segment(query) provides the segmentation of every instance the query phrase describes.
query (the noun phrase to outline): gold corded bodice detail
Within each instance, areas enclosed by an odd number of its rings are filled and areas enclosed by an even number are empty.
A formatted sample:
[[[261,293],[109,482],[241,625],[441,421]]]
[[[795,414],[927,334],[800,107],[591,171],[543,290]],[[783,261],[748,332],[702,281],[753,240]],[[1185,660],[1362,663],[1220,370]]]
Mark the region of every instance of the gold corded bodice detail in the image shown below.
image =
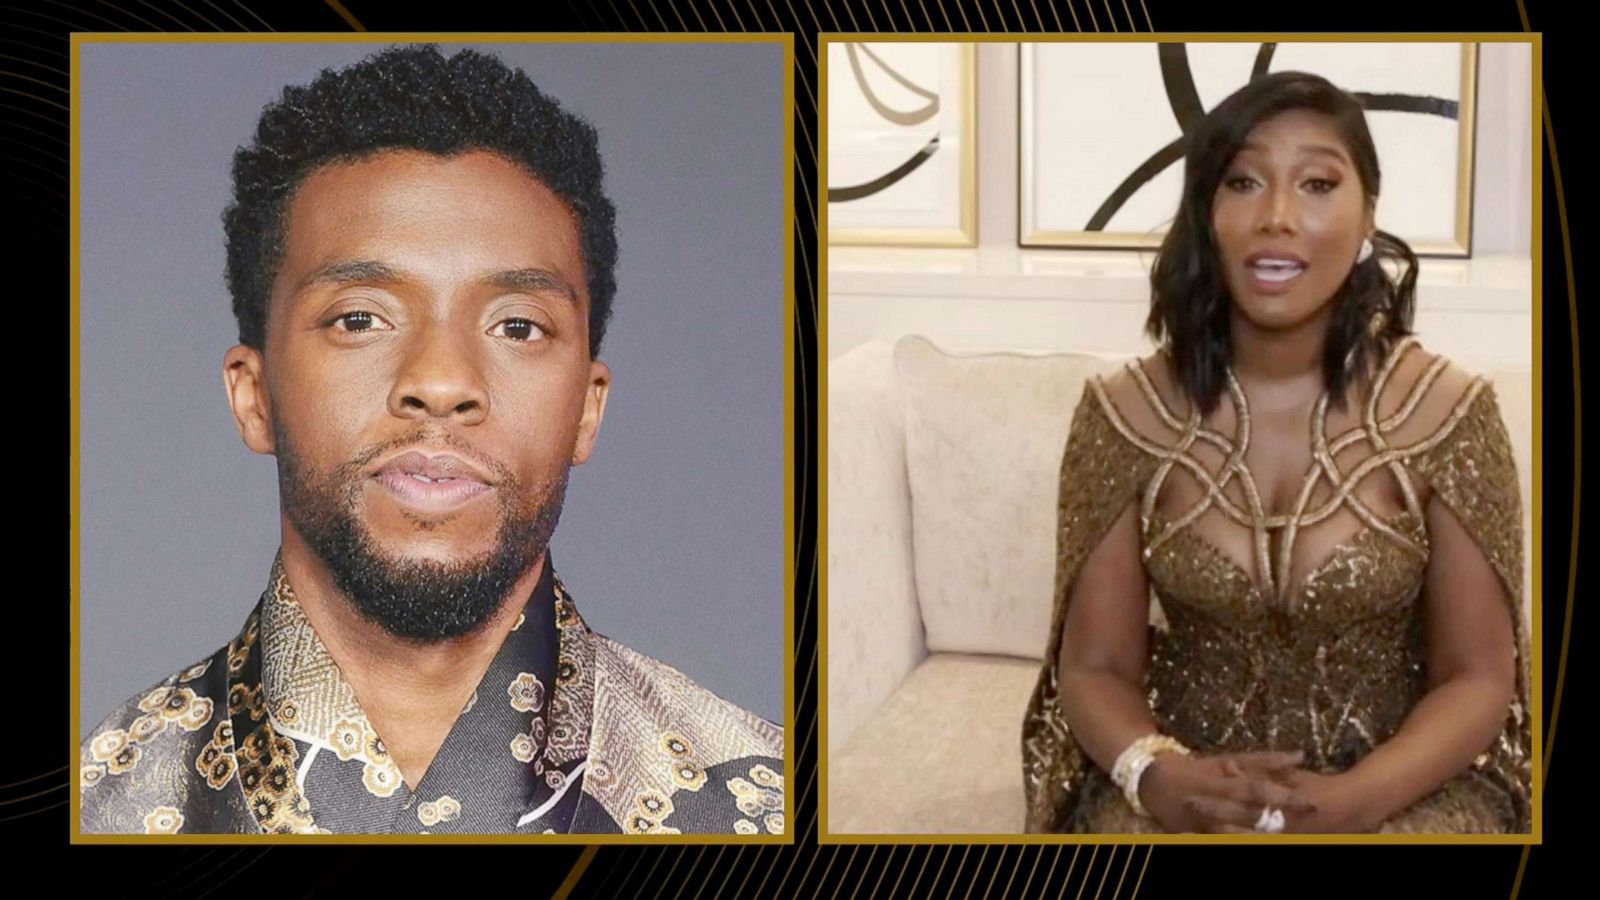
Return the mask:
[[[1147,536],[1145,558],[1212,508],[1252,533],[1259,590],[1280,609],[1292,613],[1298,601],[1289,584],[1294,551],[1299,533],[1347,507],[1363,525],[1425,560],[1428,548],[1373,511],[1355,492],[1364,479],[1387,467],[1399,484],[1407,511],[1417,523],[1424,518],[1417,494],[1404,462],[1444,440],[1487,383],[1475,377],[1442,424],[1426,439],[1399,447],[1390,442],[1394,433],[1409,421],[1448,362],[1437,356],[1411,387],[1400,407],[1390,416],[1379,419],[1377,403],[1403,355],[1417,342],[1409,336],[1394,345],[1372,382],[1361,423],[1330,440],[1327,435],[1327,414],[1330,398],[1325,389],[1316,401],[1311,418],[1312,465],[1303,477],[1291,512],[1268,515],[1254,476],[1244,460],[1251,441],[1251,415],[1244,392],[1230,367],[1226,385],[1236,413],[1235,433],[1231,438],[1203,425],[1197,408],[1185,419],[1174,414],[1138,362],[1130,362],[1126,368],[1163,425],[1178,435],[1171,447],[1148,439],[1128,424],[1107,395],[1102,379],[1091,379],[1091,387],[1113,425],[1129,441],[1160,460],[1142,495],[1140,509],[1142,529]],[[1180,467],[1193,476],[1203,491],[1200,498],[1178,516],[1161,516],[1162,526],[1152,534],[1157,499],[1168,476]],[[1346,472],[1339,468],[1336,454],[1363,439],[1370,444],[1372,453]],[[1200,441],[1212,445],[1225,456],[1220,471],[1214,476],[1192,451]],[[1325,479],[1331,494],[1320,504],[1312,505],[1313,493]],[[1237,478],[1245,501],[1243,507],[1224,491]],[[1269,534],[1282,531],[1274,557]]]
[[[1403,359],[1418,344],[1405,338],[1385,354],[1339,435],[1328,435],[1328,396],[1319,396],[1311,411],[1306,469],[1285,485],[1258,483],[1247,462],[1253,424],[1242,390],[1230,371],[1225,385],[1236,416],[1227,435],[1194,414],[1174,415],[1141,365],[1129,366],[1130,383],[1089,378],[1074,413],[1059,482],[1055,600],[1045,657],[1022,725],[1023,765],[1030,831],[1117,832],[1154,830],[1154,821],[1133,813],[1114,784],[1077,744],[1061,702],[1060,665],[1067,614],[1083,567],[1130,505],[1139,513],[1143,566],[1158,619],[1149,630],[1149,659],[1142,685],[1157,729],[1201,753],[1299,749],[1310,769],[1324,773],[1345,772],[1395,734],[1428,691],[1425,579],[1432,563],[1426,509],[1450,515],[1463,526],[1494,571],[1512,613],[1520,612],[1523,577],[1522,509],[1512,448],[1492,387],[1481,377],[1456,378],[1444,358]],[[1526,631],[1517,616],[1517,692],[1494,744],[1431,795],[1382,823],[1384,832],[1528,831],[1531,827],[1531,697]],[[1255,456],[1264,450],[1258,413]]]

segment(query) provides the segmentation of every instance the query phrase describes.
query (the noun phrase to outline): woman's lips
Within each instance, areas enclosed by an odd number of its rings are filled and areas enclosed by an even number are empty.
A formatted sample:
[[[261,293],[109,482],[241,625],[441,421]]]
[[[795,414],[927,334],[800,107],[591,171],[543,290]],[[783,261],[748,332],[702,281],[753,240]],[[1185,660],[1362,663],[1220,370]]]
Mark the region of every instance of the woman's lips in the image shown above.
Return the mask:
[[[402,504],[424,512],[437,513],[454,510],[489,492],[490,486],[471,477],[458,477],[434,479],[418,474],[412,474],[390,466],[379,472],[374,478],[388,494]]]
[[[1305,263],[1295,259],[1263,257],[1254,257],[1245,263],[1245,269],[1250,287],[1255,293],[1270,294],[1278,294],[1290,291],[1301,276],[1307,271],[1308,267]]]

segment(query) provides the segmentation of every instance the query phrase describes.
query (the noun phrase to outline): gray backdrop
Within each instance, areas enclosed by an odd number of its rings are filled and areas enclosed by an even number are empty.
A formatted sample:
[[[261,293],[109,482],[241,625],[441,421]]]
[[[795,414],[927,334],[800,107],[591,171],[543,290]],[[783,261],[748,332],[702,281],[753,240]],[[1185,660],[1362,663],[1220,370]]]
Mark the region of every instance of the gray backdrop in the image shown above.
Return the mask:
[[[613,370],[613,385],[595,455],[572,473],[565,510],[551,548],[558,570],[592,628],[683,670],[711,690],[771,720],[783,723],[782,433],[783,283],[783,52],[780,44],[475,44],[497,54],[599,130],[609,192],[618,207],[619,287],[601,357]],[[348,65],[387,45],[371,44],[84,44],[76,96],[80,108],[81,342],[81,728],[87,731],[123,699],[216,650],[236,633],[263,588],[279,537],[275,462],[242,446],[224,398],[220,360],[238,336],[225,286],[221,212],[229,200],[231,153],[251,136],[260,110],[287,85],[307,83],[322,67]]]

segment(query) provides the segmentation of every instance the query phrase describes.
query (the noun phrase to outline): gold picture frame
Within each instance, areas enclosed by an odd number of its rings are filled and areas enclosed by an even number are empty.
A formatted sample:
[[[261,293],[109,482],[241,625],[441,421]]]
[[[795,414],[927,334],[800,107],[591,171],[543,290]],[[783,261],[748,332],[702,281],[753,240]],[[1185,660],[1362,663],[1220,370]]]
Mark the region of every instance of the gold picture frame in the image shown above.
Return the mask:
[[[1477,104],[1478,43],[1431,39],[1426,35],[1285,35],[1263,43],[1257,35],[1206,36],[1178,35],[1156,36],[1139,35],[1135,40],[1099,40],[1099,45],[1132,43],[1151,44],[1228,43],[1259,42],[1267,58],[1275,46],[1318,43],[1457,43],[1461,47],[1456,122],[1457,146],[1454,180],[1454,206],[1449,235],[1413,238],[1402,230],[1396,230],[1420,256],[1463,257],[1471,256],[1474,163]],[[1039,126],[1035,113],[1038,84],[1036,48],[1059,41],[1029,41],[1018,44],[1018,245],[1029,248],[1116,249],[1151,250],[1159,247],[1166,228],[1165,221],[1146,231],[1112,230],[1090,227],[1078,230],[1049,227],[1040,223]],[[1174,142],[1131,169],[1128,182],[1143,175],[1146,186],[1159,172],[1175,168],[1181,173],[1181,132],[1174,131]],[[1103,208],[1087,223],[1102,217]],[[1111,193],[1122,192],[1128,181]],[[1401,98],[1419,101],[1435,98]]]
[[[926,226],[907,224],[868,224],[871,218],[909,218],[916,210],[880,208],[877,216],[856,216],[847,204],[881,193],[920,167],[949,144],[943,129],[911,156],[870,179],[839,185],[829,181],[830,123],[836,138],[846,126],[822,116],[819,123],[819,180],[825,185],[823,218],[828,245],[886,245],[940,247],[974,247],[977,242],[976,169],[977,165],[976,48],[972,43],[903,39],[874,45],[821,34],[818,56],[823,109],[837,109],[843,104],[828,105],[831,47],[842,47],[849,55],[850,71],[864,98],[890,126],[908,127],[936,117],[954,127],[957,159],[953,196],[938,197],[934,221]],[[955,110],[948,110],[949,85],[936,92],[909,81],[877,54],[884,48],[904,47],[910,44],[944,44],[953,57]],[[875,64],[880,73],[927,100],[921,110],[906,114],[889,108],[873,95],[863,73],[868,64]]]

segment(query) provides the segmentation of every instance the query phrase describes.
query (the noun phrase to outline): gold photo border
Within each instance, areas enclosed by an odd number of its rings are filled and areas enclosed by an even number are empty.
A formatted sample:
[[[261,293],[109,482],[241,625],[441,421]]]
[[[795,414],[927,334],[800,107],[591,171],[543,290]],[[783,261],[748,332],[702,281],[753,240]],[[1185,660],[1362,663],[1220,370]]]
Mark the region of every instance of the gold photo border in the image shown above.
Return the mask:
[[[977,243],[977,199],[976,195],[977,145],[976,45],[959,41],[917,41],[927,43],[962,43],[960,98],[962,106],[958,128],[961,138],[959,186],[959,225],[955,228],[921,229],[908,227],[831,229],[824,224],[820,229],[827,245],[841,246],[862,245],[935,247],[974,247]],[[828,44],[842,41],[835,35],[818,33],[818,129],[824,139],[827,131],[826,108],[828,89]],[[820,191],[819,208],[827,209],[825,140],[819,139],[818,163]],[[903,35],[855,35],[850,41],[878,43],[909,43]]]
[[[819,98],[818,193],[820,214],[818,291],[819,303],[817,366],[819,405],[818,555],[820,560],[818,605],[819,729],[818,754],[818,843],[824,845],[1210,845],[1338,844],[1347,845],[1509,845],[1525,847],[1516,877],[1519,885],[1529,846],[1543,845],[1544,711],[1543,707],[1542,464],[1543,379],[1542,375],[1543,151],[1551,153],[1567,265],[1568,311],[1573,328],[1573,375],[1576,400],[1579,384],[1574,279],[1564,197],[1547,108],[1544,103],[1542,32],[1505,33],[1377,34],[1338,33],[1325,35],[1232,33],[1214,34],[1113,33],[1040,36],[1063,40],[1146,40],[1158,36],[1172,41],[1289,40],[1303,36],[1351,43],[1385,36],[1394,41],[1430,39],[1468,43],[1527,43],[1531,49],[1531,217],[1533,392],[1532,600],[1530,604],[1530,671],[1532,782],[1532,826],[1530,834],[1453,835],[1407,834],[1277,834],[1241,835],[1165,834],[1157,835],[1077,834],[863,833],[832,832],[828,826],[828,566],[828,268],[825,235],[826,92]],[[903,33],[875,40],[934,41],[964,40],[973,43],[1019,43],[1023,33]],[[1566,589],[1566,617],[1569,630],[1575,586],[1581,439],[1577,433],[1574,448],[1573,544]],[[823,40],[855,40],[861,37],[853,32],[818,35]],[[1562,641],[1560,671],[1564,673],[1568,645]],[[1558,712],[1561,685],[1558,681],[1555,706]],[[1019,712],[1017,740],[1021,741],[1021,717]],[[1025,810],[1018,809],[1019,830]]]
[[[794,333],[796,313],[794,280],[794,35],[790,32],[696,33],[613,33],[375,32],[170,33],[73,32],[70,44],[70,160],[69,164],[70,274],[70,556],[70,639],[71,744],[67,791],[70,795],[69,844],[266,845],[303,844],[483,844],[586,845],[558,894],[572,890],[592,860],[598,845],[787,845],[795,843],[794,573],[796,548],[794,522]],[[82,460],[80,418],[81,317],[80,302],[80,46],[110,43],[277,43],[614,44],[776,44],[782,47],[783,136],[782,161],[782,297],[780,338],[782,342],[782,497],[784,744],[784,835],[473,834],[453,835],[321,834],[195,834],[153,835],[82,833],[79,781],[80,718],[80,465]]]
[[[1126,34],[1120,35],[1044,36],[1039,40],[1018,40],[1017,199],[1019,248],[1154,250],[1160,246],[1165,230],[1155,233],[1029,229],[1026,213],[1032,189],[1029,180],[1034,123],[1027,109],[1031,86],[1028,78],[1029,44],[1075,43],[1084,41],[1126,43],[1255,43],[1259,37],[1239,34],[1184,36],[1156,34]],[[1420,256],[1455,258],[1471,257],[1472,219],[1475,191],[1476,122],[1480,40],[1459,41],[1448,35],[1400,35],[1376,34],[1360,41],[1347,41],[1341,36],[1317,35],[1291,35],[1282,40],[1268,36],[1259,39],[1281,43],[1460,43],[1461,53],[1457,142],[1458,149],[1453,237],[1449,240],[1418,241],[1410,244]]]

